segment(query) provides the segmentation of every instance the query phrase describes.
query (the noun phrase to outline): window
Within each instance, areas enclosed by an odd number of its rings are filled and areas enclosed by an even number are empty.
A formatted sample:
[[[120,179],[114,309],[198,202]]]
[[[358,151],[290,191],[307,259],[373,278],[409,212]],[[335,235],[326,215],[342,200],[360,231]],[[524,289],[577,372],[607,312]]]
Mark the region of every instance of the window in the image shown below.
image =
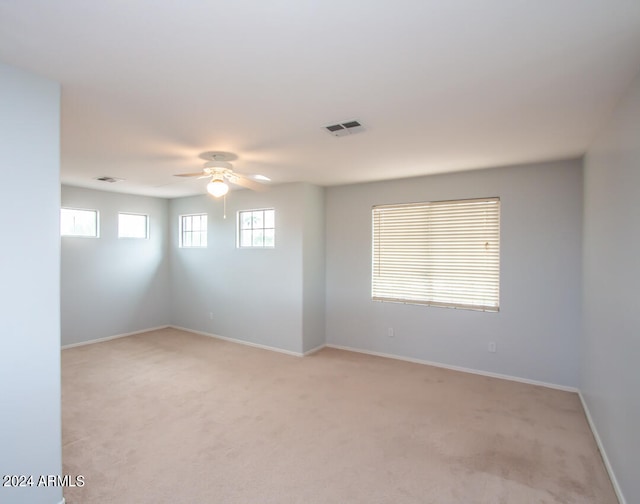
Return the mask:
[[[119,213],[118,216],[118,238],[139,238],[144,239],[148,238],[148,216],[143,214]]]
[[[499,240],[500,202],[499,198],[480,199],[377,206],[372,208],[373,230],[372,295],[373,300],[492,311],[499,311]]]
[[[180,247],[187,248],[200,248],[207,247],[207,214],[194,214],[190,215],[180,215]]]
[[[262,209],[260,210],[239,211],[238,216],[238,247],[245,248],[267,248],[274,247],[275,243],[275,209]]]
[[[98,237],[98,214],[97,210],[90,210],[67,208],[61,208],[61,236],[91,237]]]

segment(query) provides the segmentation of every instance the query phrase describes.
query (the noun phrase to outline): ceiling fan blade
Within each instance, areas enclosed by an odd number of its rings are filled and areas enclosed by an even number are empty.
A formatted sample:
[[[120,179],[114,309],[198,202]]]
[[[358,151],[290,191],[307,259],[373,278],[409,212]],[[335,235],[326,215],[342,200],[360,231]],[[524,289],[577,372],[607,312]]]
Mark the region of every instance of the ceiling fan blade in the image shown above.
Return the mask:
[[[203,177],[208,176],[201,171],[200,172],[194,173],[175,174],[174,176],[179,177]]]
[[[252,180],[244,176],[240,175],[236,173],[233,173],[227,176],[228,180],[232,183],[240,186],[246,188],[256,191],[264,191],[268,188],[266,186],[258,182]]]

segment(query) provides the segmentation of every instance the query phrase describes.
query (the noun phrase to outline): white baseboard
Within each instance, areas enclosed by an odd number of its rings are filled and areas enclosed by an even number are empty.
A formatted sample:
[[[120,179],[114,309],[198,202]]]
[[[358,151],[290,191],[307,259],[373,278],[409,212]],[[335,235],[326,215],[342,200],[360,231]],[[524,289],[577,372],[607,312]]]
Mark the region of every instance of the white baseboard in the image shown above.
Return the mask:
[[[61,346],[62,350],[86,345],[98,343],[111,340],[130,336],[142,333],[163,329],[170,327],[171,326],[165,325],[164,326],[160,326],[136,331],[122,334],[114,335],[96,339],[75,343],[65,345]]]
[[[165,325],[96,339],[65,345],[60,348],[67,349],[102,342],[166,328],[171,328],[244,345],[300,357],[310,355],[321,350],[326,347],[399,360],[479,375],[519,382],[560,390],[579,393],[577,388],[507,375],[440,363],[436,362],[373,351],[333,344],[323,344],[303,353],[233,338],[173,325]]]
[[[425,360],[406,357],[390,354],[366,350],[350,347],[332,344],[325,344],[326,347],[349,351],[410,362],[432,366],[467,373],[496,378],[550,388],[565,391],[578,393],[580,391],[575,387],[560,385],[529,379],[474,369],[451,365]]]
[[[620,487],[596,427],[581,391],[577,388],[506,375],[467,368],[418,359],[404,357],[395,355],[359,349],[345,346],[330,344],[326,344],[325,347],[332,348],[399,360],[438,367],[468,373],[502,379],[529,384],[565,391],[577,393],[580,399],[589,426],[591,430],[601,455],[604,464],[619,502],[619,504],[628,504]]]
[[[590,411],[584,398],[582,392],[578,392],[587,420],[601,455],[602,459],[611,481],[615,492],[619,502],[619,504],[626,504],[627,502],[624,496],[616,478],[612,467],[592,417]]]
[[[255,343],[240,339],[222,336],[212,333],[180,327],[181,326],[170,325],[169,327],[187,332],[189,332],[230,342],[267,350],[273,351],[299,357],[303,357],[304,353],[296,352],[280,348],[266,345]]]
[[[321,350],[327,346],[324,344],[322,344],[309,350],[303,353],[303,356],[308,356],[317,352]]]

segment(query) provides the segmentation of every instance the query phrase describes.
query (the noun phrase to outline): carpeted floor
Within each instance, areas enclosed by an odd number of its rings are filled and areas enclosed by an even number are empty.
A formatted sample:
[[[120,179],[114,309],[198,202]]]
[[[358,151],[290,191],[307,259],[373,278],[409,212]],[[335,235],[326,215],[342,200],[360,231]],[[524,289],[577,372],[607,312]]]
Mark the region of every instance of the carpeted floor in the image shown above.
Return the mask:
[[[171,329],[166,329],[63,351],[63,473],[85,476],[85,486],[65,489],[66,504],[341,503],[491,504],[508,503],[609,504],[617,501],[576,394],[328,348],[308,357],[298,358]]]

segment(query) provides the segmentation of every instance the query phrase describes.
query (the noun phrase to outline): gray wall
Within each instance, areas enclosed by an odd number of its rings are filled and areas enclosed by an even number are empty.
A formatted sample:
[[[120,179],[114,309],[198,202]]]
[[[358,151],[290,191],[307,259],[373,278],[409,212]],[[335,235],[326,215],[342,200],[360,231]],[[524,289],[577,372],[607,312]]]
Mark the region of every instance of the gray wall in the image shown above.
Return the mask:
[[[533,165],[499,168],[384,182],[328,188],[326,192],[326,338],[328,343],[568,386],[578,386],[578,339],[580,320],[582,195],[582,175],[580,159]],[[378,204],[457,199],[491,196],[501,197],[501,304],[499,313],[492,313],[377,302],[371,301],[371,206]],[[489,341],[497,342],[497,353],[488,353]],[[389,326],[395,329],[395,338],[386,336]]]
[[[582,345],[581,389],[591,415],[622,490],[628,503],[640,502],[640,480],[637,475],[640,464],[640,376],[638,360],[640,356],[640,250],[640,77],[638,77],[627,95],[618,106],[609,124],[602,130],[585,157],[584,254],[584,337]]]
[[[170,324],[169,292],[168,223],[168,201],[164,199],[114,193],[67,186],[62,186],[62,207],[93,209],[99,210],[100,238],[72,237],[62,237],[61,286],[62,344],[66,345]],[[150,234],[147,240],[118,238],[118,212],[142,213],[149,215]]]
[[[0,224],[4,234],[0,248],[0,335],[2,343],[0,354],[0,381],[2,385],[2,412],[0,416],[0,474],[31,475],[61,474],[60,376],[59,210],[59,191],[60,89],[57,83],[39,78],[0,63],[0,167],[2,178],[0,193]],[[53,504],[62,501],[62,489],[53,487],[0,488],[0,501],[15,504]]]
[[[306,185],[304,189],[305,193],[303,201],[304,207],[303,242],[303,351],[307,352],[325,344],[325,220],[324,189],[316,186]]]
[[[171,289],[172,321],[175,325],[299,353],[303,351],[303,229],[305,220],[304,203],[308,190],[307,184],[285,184],[260,193],[246,190],[232,191],[227,197],[227,218],[223,220],[223,202],[207,195],[175,199],[170,201],[171,269]],[[236,217],[238,210],[274,208],[276,222],[275,249],[236,249]],[[204,249],[178,248],[178,230],[179,214],[208,213],[208,247]]]

